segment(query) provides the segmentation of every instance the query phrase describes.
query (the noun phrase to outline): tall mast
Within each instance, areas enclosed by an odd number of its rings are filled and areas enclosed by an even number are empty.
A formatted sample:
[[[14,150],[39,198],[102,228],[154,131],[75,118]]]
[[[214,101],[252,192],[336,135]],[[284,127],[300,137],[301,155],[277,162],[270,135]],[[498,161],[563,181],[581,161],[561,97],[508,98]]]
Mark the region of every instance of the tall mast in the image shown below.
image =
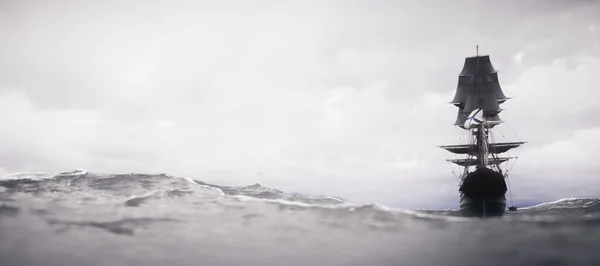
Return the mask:
[[[479,107],[482,114],[482,121],[477,128],[477,156],[478,161],[477,168],[486,168],[488,163],[487,142],[487,134],[485,126],[486,122],[486,115],[484,107],[484,101],[482,84],[480,63],[479,58],[479,52],[478,45],[476,45],[476,73],[475,73],[477,80],[476,86],[477,92],[479,96]]]

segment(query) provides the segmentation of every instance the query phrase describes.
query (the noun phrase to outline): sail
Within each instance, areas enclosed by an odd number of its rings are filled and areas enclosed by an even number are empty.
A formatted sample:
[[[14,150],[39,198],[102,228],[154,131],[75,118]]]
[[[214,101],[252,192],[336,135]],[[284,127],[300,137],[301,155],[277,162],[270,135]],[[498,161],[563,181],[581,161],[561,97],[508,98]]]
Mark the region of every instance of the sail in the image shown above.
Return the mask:
[[[476,84],[470,83],[470,77],[468,76],[459,76],[459,78],[456,92],[454,98],[451,103],[455,105],[460,108],[463,108],[467,98],[467,95],[472,94],[470,93],[476,92],[477,89],[475,85]]]
[[[447,161],[457,164],[461,166],[475,166],[479,163],[478,159],[451,159]],[[498,158],[489,158],[488,160],[488,164],[492,164],[493,165],[503,163],[513,158],[511,157],[500,157]]]
[[[499,102],[500,103],[502,103],[508,99],[504,94],[499,83],[498,75],[497,73],[493,73],[489,75],[490,79],[490,81],[484,83],[483,87],[484,86],[486,90],[493,91],[495,95]]]
[[[447,145],[441,146],[439,147],[445,149],[448,151],[457,154],[468,154],[475,155],[477,152],[477,146],[472,144],[471,145],[467,144],[462,144],[464,145]]]
[[[489,152],[491,153],[498,154],[506,152],[511,149],[516,148],[520,146],[526,142],[505,142],[503,143],[490,143],[489,146]]]
[[[465,122],[466,122],[468,118],[470,113],[466,113],[462,111],[465,109],[459,109],[458,112],[457,118],[454,124],[455,126],[459,126],[464,129],[468,129],[468,127],[465,127]],[[502,123],[503,122],[498,115],[496,115],[491,117],[487,117],[485,127],[488,128],[492,128],[497,125]]]
[[[493,67],[491,63],[489,55],[485,55],[483,56],[479,56],[469,57],[465,58],[465,63],[461,72],[460,71],[460,76],[464,76],[470,74],[478,72],[478,68],[479,69],[483,72],[488,73],[496,73],[496,71]]]
[[[478,155],[477,146],[473,144],[466,144],[462,145],[445,145],[440,147],[452,153],[459,154],[468,154],[473,156]],[[490,143],[488,146],[488,152],[491,153],[498,154],[506,152],[511,149],[518,147],[526,142],[505,142],[503,143]]]
[[[467,96],[473,94],[477,95],[477,89],[478,77],[476,73],[460,76],[459,75],[457,89],[454,97],[451,103],[459,107],[463,107],[465,102],[467,101]],[[508,99],[504,94],[499,83],[498,77],[498,73],[481,73],[481,86],[483,90],[495,96],[499,102],[503,102]]]
[[[508,99],[504,94],[499,83],[498,74],[491,64],[490,57],[486,56],[467,57],[462,70],[459,75],[457,89],[454,97],[451,103],[459,108],[455,124],[464,128],[463,124],[467,120],[468,114],[479,108],[483,108],[483,114],[488,120],[492,118],[496,121],[501,121],[497,116],[502,110],[499,105],[503,103]]]
[[[457,116],[457,118],[454,124],[455,126],[459,126],[463,128],[464,128],[464,124],[466,121],[468,117],[468,113],[463,112],[463,108],[459,108]]]
[[[463,109],[463,113],[470,113],[475,110],[481,107],[485,116],[490,117],[497,115],[501,110],[499,105],[498,100],[495,95],[495,94],[487,90],[484,90],[481,96],[477,95],[469,95],[465,103],[465,107]]]

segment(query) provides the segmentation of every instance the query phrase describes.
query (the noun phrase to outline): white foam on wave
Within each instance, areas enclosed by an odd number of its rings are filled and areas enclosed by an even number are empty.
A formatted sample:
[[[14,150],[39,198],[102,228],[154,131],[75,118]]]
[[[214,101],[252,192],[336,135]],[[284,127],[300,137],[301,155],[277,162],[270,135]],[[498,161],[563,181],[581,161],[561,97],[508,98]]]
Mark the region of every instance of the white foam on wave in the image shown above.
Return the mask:
[[[17,172],[13,173],[10,173],[0,176],[0,179],[5,180],[19,180],[24,179],[39,180],[50,179],[54,177],[54,175],[52,174],[47,173],[43,172]]]
[[[311,196],[297,195],[304,197],[308,199],[318,199],[331,200],[338,201],[339,203],[343,203],[347,202],[339,198],[328,196]]]
[[[45,172],[17,172],[5,174],[0,176],[0,179],[7,180],[18,180],[22,179],[41,180],[45,180],[54,178],[58,176],[74,176],[83,175],[89,173],[85,169],[77,168],[76,170],[68,172],[61,172],[52,174]]]
[[[139,195],[132,195],[127,198],[127,200],[130,200],[138,198],[145,198],[153,196],[161,196],[165,194],[165,192],[164,190],[160,190],[154,189],[156,190],[151,190]]]
[[[234,188],[239,188],[254,187],[258,187],[269,188],[269,189],[271,188],[261,183],[257,182],[255,183],[254,183],[246,185],[241,186],[237,186]]]
[[[344,202],[339,204],[328,204],[306,203],[297,201],[293,201],[281,199],[272,199],[258,198],[249,196],[241,195],[234,195],[230,197],[241,200],[239,201],[251,201],[268,202],[281,204],[286,205],[313,208],[339,209],[343,208],[360,207],[366,205],[361,205],[348,202]]]
[[[60,175],[61,176],[74,176],[83,175],[88,173],[89,172],[85,170],[80,168],[78,168],[73,171],[69,172],[62,172],[54,175],[56,176]]]
[[[193,179],[188,177],[179,177],[184,180],[185,180],[190,183],[194,186],[196,187],[205,189],[213,191],[218,192],[220,196],[225,196],[225,194],[221,188],[220,190],[220,188],[207,185],[203,185],[198,183]]]
[[[222,189],[216,187],[210,186],[199,184],[195,182],[191,179],[187,180],[189,181],[194,184],[195,184],[195,186],[206,189],[217,192],[222,196],[224,196],[226,195],[223,191]]]
[[[586,200],[593,200],[593,198],[579,198],[572,197],[568,198],[565,198],[559,199],[555,201],[550,202],[546,202],[539,204],[531,206],[519,208],[519,210],[525,210],[534,208],[545,207],[550,205],[562,203],[567,201]]]

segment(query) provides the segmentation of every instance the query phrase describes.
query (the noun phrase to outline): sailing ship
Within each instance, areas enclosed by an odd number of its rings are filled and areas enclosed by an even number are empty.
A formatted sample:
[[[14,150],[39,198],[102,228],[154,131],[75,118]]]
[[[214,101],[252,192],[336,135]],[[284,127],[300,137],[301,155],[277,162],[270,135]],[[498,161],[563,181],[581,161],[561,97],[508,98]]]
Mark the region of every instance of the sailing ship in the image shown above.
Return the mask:
[[[455,125],[465,130],[468,135],[468,144],[446,145],[440,147],[452,153],[464,155],[465,158],[447,160],[462,168],[459,177],[460,210],[463,215],[473,217],[502,216],[506,208],[506,198],[508,173],[501,165],[515,157],[500,157],[501,154],[518,147],[525,143],[521,141],[515,142],[489,142],[494,127],[502,123],[499,114],[502,110],[500,105],[509,99],[504,94],[499,83],[497,71],[493,68],[489,55],[480,55],[477,46],[477,56],[465,58],[464,66],[459,75],[457,89],[452,104],[459,108]],[[516,210],[516,207],[512,206],[509,210]]]

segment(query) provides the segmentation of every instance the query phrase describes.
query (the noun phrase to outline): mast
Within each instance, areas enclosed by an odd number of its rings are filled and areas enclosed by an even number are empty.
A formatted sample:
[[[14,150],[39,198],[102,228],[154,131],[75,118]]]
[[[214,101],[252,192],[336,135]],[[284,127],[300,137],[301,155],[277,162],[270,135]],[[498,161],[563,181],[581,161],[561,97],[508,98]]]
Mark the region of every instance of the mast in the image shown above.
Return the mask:
[[[484,127],[484,123],[480,124],[477,130],[478,137],[477,138],[477,145],[478,151],[476,156],[478,157],[478,163],[477,168],[487,168],[488,163],[487,140],[487,135],[486,130]]]
[[[488,155],[487,150],[487,133],[484,127],[486,119],[485,111],[482,116],[482,120],[483,122],[479,124],[477,131],[478,131],[477,140],[478,154],[477,152],[478,162],[477,168],[487,168],[487,159]],[[479,98],[478,100],[480,109],[484,111],[484,102],[482,84],[481,75],[481,71],[479,59],[479,52],[478,45],[476,45],[476,57],[477,69],[475,74],[477,78],[477,82],[476,87]]]

